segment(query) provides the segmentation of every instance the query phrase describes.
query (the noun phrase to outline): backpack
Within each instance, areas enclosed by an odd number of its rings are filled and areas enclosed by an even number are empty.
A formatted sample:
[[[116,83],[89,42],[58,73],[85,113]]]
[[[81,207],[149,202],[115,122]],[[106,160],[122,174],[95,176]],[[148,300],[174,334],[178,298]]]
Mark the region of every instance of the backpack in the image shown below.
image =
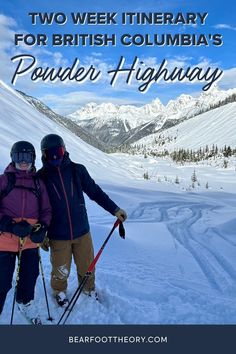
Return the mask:
[[[38,202],[39,208],[40,211],[41,209],[41,188],[40,184],[39,179],[37,176],[33,176],[33,180],[34,182],[35,188],[31,187],[27,187],[22,185],[16,185],[16,180],[15,173],[13,172],[8,172],[6,173],[7,177],[7,185],[0,193],[0,202],[15,188],[27,190],[32,192],[36,197]]]

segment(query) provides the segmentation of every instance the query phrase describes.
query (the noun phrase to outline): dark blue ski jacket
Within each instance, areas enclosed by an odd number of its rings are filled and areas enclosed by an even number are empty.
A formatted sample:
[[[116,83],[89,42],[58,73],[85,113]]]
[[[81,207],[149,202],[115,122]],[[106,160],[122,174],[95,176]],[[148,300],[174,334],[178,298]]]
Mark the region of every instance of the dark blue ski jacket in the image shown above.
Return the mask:
[[[39,177],[42,178],[46,186],[52,209],[52,218],[48,232],[48,236],[50,239],[61,240],[71,240],[79,237],[89,232],[89,224],[83,191],[87,194],[89,198],[93,200],[102,207],[113,215],[119,208],[95,182],[89,174],[84,165],[75,163],[70,160],[68,152],[66,152],[60,167],[55,167],[48,163],[42,157],[43,166],[38,172]]]

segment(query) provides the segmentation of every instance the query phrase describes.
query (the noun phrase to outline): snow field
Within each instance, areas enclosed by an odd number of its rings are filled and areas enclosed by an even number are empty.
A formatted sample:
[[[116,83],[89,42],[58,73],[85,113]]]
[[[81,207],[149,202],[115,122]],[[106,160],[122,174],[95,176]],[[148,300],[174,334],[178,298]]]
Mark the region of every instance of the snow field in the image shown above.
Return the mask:
[[[96,280],[97,286],[101,299],[100,303],[82,295],[68,321],[69,324],[236,324],[236,307],[235,303],[236,287],[236,240],[235,236],[236,210],[235,168],[224,169],[203,164],[179,166],[166,159],[144,158],[140,156],[129,156],[121,154],[107,155],[86,144],[67,130],[42,115],[15,93],[4,86],[0,84],[1,124],[1,161],[0,166],[1,172],[9,162],[10,147],[17,140],[25,139],[33,142],[37,149],[37,166],[40,167],[40,140],[47,133],[55,132],[62,135],[73,160],[85,164],[92,176],[118,205],[127,210],[129,216],[126,224],[126,240],[120,239],[116,230],[97,263]],[[88,199],[87,206],[96,255],[114,222],[114,218]],[[55,304],[50,289],[50,264],[49,253],[41,251],[51,312],[56,324],[62,312]],[[39,276],[36,289],[36,300],[44,323],[48,324],[42,281]],[[13,294],[13,288],[9,293],[0,320],[0,324],[9,324]],[[71,297],[77,286],[77,278],[74,265],[70,274],[68,295]],[[201,184],[189,189],[194,168]],[[25,324],[24,319],[15,308],[14,324]],[[143,174],[147,169],[152,179],[144,180]],[[180,179],[180,184],[173,183],[177,174]],[[206,189],[205,184],[208,180],[210,188]]]

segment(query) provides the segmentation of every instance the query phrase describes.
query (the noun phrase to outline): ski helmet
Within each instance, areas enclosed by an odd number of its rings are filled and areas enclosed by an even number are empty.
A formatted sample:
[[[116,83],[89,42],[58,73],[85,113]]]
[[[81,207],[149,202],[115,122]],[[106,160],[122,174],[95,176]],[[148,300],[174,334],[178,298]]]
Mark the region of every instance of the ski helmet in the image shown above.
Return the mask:
[[[41,147],[43,159],[43,161],[45,160],[49,162],[51,164],[55,166],[59,166],[63,160],[63,159],[65,152],[65,145],[63,140],[59,135],[53,134],[49,134],[42,139],[41,143]]]
[[[16,163],[25,162],[34,165],[36,156],[35,150],[34,146],[30,143],[26,141],[19,141],[15,143],[14,143],[11,149],[10,155],[13,163],[15,164]]]
[[[61,147],[65,148],[65,144],[63,140],[59,135],[55,134],[48,134],[42,139],[41,144],[41,150],[42,152],[46,150],[48,150],[55,147]]]

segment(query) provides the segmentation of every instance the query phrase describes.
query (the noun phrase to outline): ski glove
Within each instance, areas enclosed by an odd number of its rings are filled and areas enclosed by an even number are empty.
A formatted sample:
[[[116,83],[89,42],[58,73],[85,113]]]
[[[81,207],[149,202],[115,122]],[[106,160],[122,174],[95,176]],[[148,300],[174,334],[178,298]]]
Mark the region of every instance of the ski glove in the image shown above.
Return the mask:
[[[4,215],[6,216],[3,216],[0,222],[0,230],[3,232],[8,232],[13,234],[21,238],[23,238],[29,235],[32,229],[32,227],[27,221],[23,221],[16,223],[10,216]]]
[[[50,245],[49,244],[49,238],[47,237],[46,236],[41,244],[41,248],[45,251],[48,252],[49,250]]]
[[[126,210],[120,209],[119,209],[115,212],[115,216],[122,222],[123,222],[127,219],[127,215],[125,211]]]
[[[27,236],[31,233],[33,227],[28,222],[24,220],[25,221],[17,222],[19,223],[13,222],[12,225],[12,231],[9,231],[12,233],[17,236],[21,238],[23,238]]]
[[[34,225],[30,234],[30,238],[32,242],[37,243],[42,243],[44,239],[48,228],[47,225],[38,223]]]

